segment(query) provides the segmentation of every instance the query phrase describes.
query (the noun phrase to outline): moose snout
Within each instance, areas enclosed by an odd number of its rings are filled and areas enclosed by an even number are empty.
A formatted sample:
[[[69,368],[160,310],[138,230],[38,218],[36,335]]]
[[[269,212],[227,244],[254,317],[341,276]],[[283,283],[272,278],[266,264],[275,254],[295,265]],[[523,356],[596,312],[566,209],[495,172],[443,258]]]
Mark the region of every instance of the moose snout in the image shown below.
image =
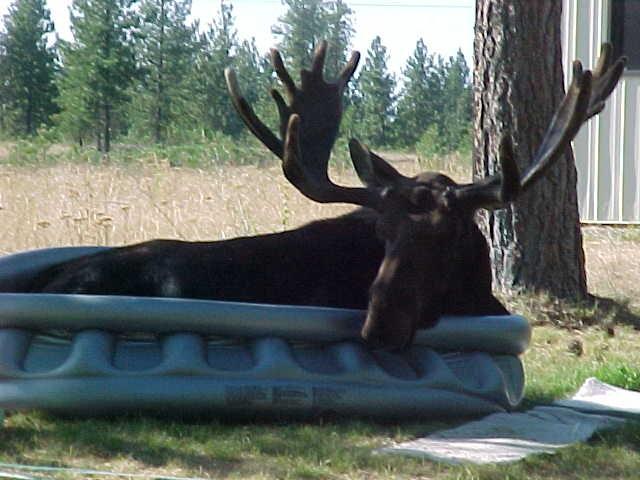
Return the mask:
[[[373,349],[387,349],[393,351],[402,350],[408,348],[411,344],[415,334],[415,330],[412,326],[412,320],[403,314],[396,313],[393,317],[388,317],[384,321],[380,321],[368,315],[364,325],[361,331],[361,336],[368,346]]]

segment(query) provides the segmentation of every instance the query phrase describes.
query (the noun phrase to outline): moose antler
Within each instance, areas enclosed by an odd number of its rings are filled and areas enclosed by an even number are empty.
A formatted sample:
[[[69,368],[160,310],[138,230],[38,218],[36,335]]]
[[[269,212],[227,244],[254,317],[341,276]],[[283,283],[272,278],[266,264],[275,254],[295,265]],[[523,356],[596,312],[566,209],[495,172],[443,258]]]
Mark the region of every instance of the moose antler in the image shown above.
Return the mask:
[[[470,210],[481,208],[500,208],[531,187],[565,151],[583,123],[601,111],[607,98],[615,87],[623,71],[626,59],[622,57],[612,64],[611,46],[605,44],[594,72],[584,71],[579,61],[574,62],[572,82],[559,108],[546,131],[542,142],[531,164],[521,177],[515,161],[511,141],[507,136],[501,140],[499,156],[502,172],[470,184],[449,186],[445,194],[462,208]],[[352,160],[359,176],[367,187],[351,188],[338,186],[330,181],[325,170],[310,169],[308,163],[300,160],[306,152],[299,142],[300,118],[293,114],[288,124],[283,165],[286,177],[306,196],[321,203],[343,202],[380,209],[382,204],[382,193],[384,186],[396,180],[400,175],[395,169],[356,140],[352,140],[349,145]]]
[[[300,144],[300,126],[301,120],[299,115],[293,114],[289,119],[284,149],[283,170],[286,177],[299,191],[309,198],[320,203],[347,203],[377,208],[380,200],[377,192],[371,189],[359,187],[345,187],[336,185],[329,179],[326,169],[320,174],[317,169],[313,169],[305,162],[301,161],[303,157]]]
[[[583,71],[581,63],[577,60],[573,64],[573,78],[564,99],[546,131],[542,142],[531,163],[521,177],[514,159],[513,149],[510,138],[504,137],[501,141],[499,155],[502,172],[467,185],[460,185],[455,192],[455,197],[461,202],[474,209],[481,208],[498,208],[513,200],[523,192],[527,191],[536,181],[546,173],[553,163],[563,155],[583,123],[603,110],[606,100],[617,84],[622,74],[626,61],[624,56],[612,62],[612,48],[610,44],[604,44],[594,72]]]
[[[271,94],[277,106],[280,120],[280,135],[285,139],[290,117],[295,114],[301,116],[303,125],[302,134],[299,140],[305,152],[304,161],[308,164],[308,168],[318,173],[325,172],[333,145],[337,135],[342,113],[342,95],[359,62],[360,56],[359,52],[354,52],[335,82],[327,82],[323,75],[328,42],[324,41],[319,44],[314,53],[310,70],[305,69],[301,70],[301,81],[300,88],[296,85],[286,68],[279,52],[275,49],[271,49],[271,62],[277,75],[284,86],[287,102],[277,90],[272,90]],[[257,116],[242,94],[235,73],[231,68],[226,68],[225,73],[228,89],[234,106],[245,124],[256,137],[279,158],[284,158],[283,143]]]

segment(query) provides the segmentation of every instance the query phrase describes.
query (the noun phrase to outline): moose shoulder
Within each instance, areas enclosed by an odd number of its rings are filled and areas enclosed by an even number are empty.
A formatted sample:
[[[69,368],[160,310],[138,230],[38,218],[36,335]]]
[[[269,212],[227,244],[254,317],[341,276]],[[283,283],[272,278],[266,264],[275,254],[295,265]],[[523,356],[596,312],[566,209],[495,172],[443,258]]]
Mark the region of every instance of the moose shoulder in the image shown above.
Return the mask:
[[[272,51],[272,64],[286,91],[286,100],[276,91],[272,92],[280,118],[280,138],[263,124],[243,97],[232,69],[225,72],[233,104],[250,131],[281,159],[285,177],[303,194],[315,202],[345,202],[363,207],[346,216],[315,222],[288,232],[216,242],[184,242],[159,240],[118,248],[57,265],[35,276],[21,291],[41,292],[168,296],[305,305],[367,308],[367,318],[361,334],[371,345],[401,348],[411,343],[417,328],[432,326],[442,314],[480,315],[509,313],[492,294],[488,246],[473,219],[478,208],[500,208],[516,198],[538,180],[567,147],[584,121],[600,111],[623,71],[624,60],[612,61],[610,47],[605,47],[595,72],[584,71],[576,61],[573,81],[528,170],[521,177],[514,161],[509,137],[502,140],[500,161],[502,172],[475,183],[461,185],[442,174],[429,172],[409,178],[355,140],[350,141],[350,154],[364,188],[343,187],[332,183],[326,172],[342,114],[342,94],[360,59],[354,54],[334,83],[323,79],[326,45],[324,41],[314,53],[311,69],[302,71],[300,88],[292,80],[276,50]]]

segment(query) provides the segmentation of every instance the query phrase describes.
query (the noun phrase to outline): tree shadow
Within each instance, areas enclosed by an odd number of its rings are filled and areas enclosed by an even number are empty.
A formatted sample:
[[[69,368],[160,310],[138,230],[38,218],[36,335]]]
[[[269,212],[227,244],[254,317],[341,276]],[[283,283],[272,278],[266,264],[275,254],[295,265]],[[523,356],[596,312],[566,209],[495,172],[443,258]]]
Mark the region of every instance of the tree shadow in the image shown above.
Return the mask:
[[[549,325],[564,329],[577,330],[591,326],[599,326],[607,328],[617,325],[627,325],[640,330],[640,309],[632,305],[630,300],[621,300],[589,294],[585,299],[564,299],[551,296],[542,292],[538,293],[527,292],[511,295],[498,295],[507,307],[509,311],[523,315],[530,320],[533,326]]]
[[[36,418],[0,430],[0,455],[10,457],[12,462],[34,464],[34,451],[47,452],[47,466],[66,468],[77,468],[78,464],[72,460],[84,457],[96,463],[82,467],[101,470],[100,463],[112,464],[121,458],[138,462],[150,468],[168,468],[175,469],[176,465],[192,471],[205,471],[215,474],[215,478],[224,478],[243,469],[242,450],[219,448],[212,452],[198,448],[197,441],[207,442],[211,439],[206,434],[206,425],[193,432],[188,425],[176,425],[176,421],[165,422],[145,417],[128,417],[92,419],[72,419],[36,413],[27,416]],[[190,444],[185,445],[188,436]]]
[[[610,298],[593,295],[587,300],[590,304],[604,321],[598,322],[605,325],[609,322],[614,324],[627,325],[632,326],[635,330],[640,330],[640,310],[632,308],[630,300],[626,300],[622,301]]]

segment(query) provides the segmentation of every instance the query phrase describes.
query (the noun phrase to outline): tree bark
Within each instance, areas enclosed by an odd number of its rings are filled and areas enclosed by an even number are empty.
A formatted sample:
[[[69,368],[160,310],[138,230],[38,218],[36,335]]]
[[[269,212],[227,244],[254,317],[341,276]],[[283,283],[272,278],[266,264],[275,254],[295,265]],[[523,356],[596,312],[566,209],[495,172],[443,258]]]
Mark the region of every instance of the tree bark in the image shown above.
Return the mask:
[[[483,177],[499,169],[497,153],[502,135],[510,135],[513,141],[518,166],[522,172],[532,160],[548,125],[565,92],[561,59],[561,2],[557,0],[476,0],[476,18],[474,48],[476,63],[474,74],[474,177]],[[546,291],[555,296],[567,298],[584,298],[587,294],[586,277],[576,189],[577,173],[570,148],[546,176],[508,208],[482,214],[481,223],[490,244],[494,283],[503,292],[512,293],[523,290]]]
[[[156,144],[164,143],[164,138],[163,131],[164,127],[163,108],[162,110],[164,99],[164,79],[163,75],[164,71],[164,42],[166,15],[165,12],[165,1],[161,1],[159,24],[160,22],[159,44],[158,51],[159,49],[158,73],[156,99],[156,104],[154,136],[155,142]]]
[[[30,90],[27,95],[26,119],[26,134],[29,136],[35,134],[35,129],[33,123],[33,98],[32,93]]]
[[[111,105],[107,103],[104,106],[104,136],[103,153],[107,154],[110,152],[111,144],[111,129],[112,125],[111,110]]]

